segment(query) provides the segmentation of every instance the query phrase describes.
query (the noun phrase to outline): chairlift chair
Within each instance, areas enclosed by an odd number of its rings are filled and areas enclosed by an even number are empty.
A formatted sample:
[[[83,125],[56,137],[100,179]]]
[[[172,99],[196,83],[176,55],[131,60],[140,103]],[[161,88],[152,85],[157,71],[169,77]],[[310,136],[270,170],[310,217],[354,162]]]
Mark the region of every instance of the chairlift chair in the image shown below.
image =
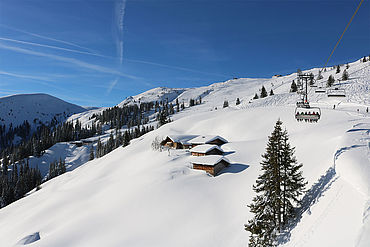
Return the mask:
[[[326,93],[326,89],[320,86],[321,87],[318,87],[315,91],[315,93]]]
[[[346,97],[346,94],[345,89],[336,87],[335,88],[331,88],[327,90],[327,96],[330,97]]]
[[[297,106],[295,110],[295,117],[297,121],[314,122],[318,122],[321,116],[321,111],[319,107],[299,107]]]

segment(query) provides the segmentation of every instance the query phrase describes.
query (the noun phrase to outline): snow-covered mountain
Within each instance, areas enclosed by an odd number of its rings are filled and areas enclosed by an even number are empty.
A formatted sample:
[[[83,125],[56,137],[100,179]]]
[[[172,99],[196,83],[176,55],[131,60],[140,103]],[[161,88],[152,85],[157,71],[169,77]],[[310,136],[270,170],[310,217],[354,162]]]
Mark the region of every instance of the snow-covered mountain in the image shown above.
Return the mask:
[[[119,105],[157,100],[163,100],[185,102],[202,97],[202,104],[187,108],[171,117],[174,121],[135,140],[126,148],[118,148],[104,157],[93,160],[81,165],[87,158],[87,148],[74,149],[68,144],[57,144],[45,153],[50,155],[54,152],[66,156],[77,168],[45,183],[39,191],[33,191],[27,196],[0,210],[0,232],[1,246],[22,245],[25,241],[34,242],[30,246],[190,246],[247,246],[249,233],[244,230],[244,225],[252,216],[247,206],[254,196],[252,186],[260,172],[261,155],[265,152],[267,138],[277,120],[281,119],[290,136],[291,145],[296,147],[296,159],[303,164],[303,175],[308,181],[307,192],[303,199],[302,214],[291,231],[289,240],[283,247],[336,246],[340,247],[357,246],[361,247],[370,246],[370,207],[370,114],[365,111],[370,105],[370,63],[357,61],[348,65],[349,80],[339,86],[346,90],[347,98],[328,98],[326,94],[315,94],[315,87],[310,88],[309,97],[313,105],[321,108],[322,116],[318,123],[296,122],[294,117],[295,105],[299,95],[289,92],[292,80],[296,78],[296,74],[265,79],[237,79],[213,84],[205,87],[177,89],[157,88],[125,100]],[[232,165],[214,178],[202,171],[193,169],[190,162],[192,158],[187,150],[175,150],[160,152],[151,149],[151,143],[155,138],[178,134],[195,135],[220,135],[230,142],[222,146]],[[88,124],[92,115],[104,109],[96,109],[92,111],[73,115],[69,120],[78,119],[84,124]],[[273,88],[274,95],[261,99],[251,100],[263,85],[269,91]],[[317,83],[325,82],[333,74],[337,80],[342,74],[330,69],[323,73],[324,78]],[[221,108],[226,99],[231,107]],[[318,73],[318,68],[303,72]],[[240,98],[241,104],[235,105],[236,98]],[[71,152],[60,151],[69,148]]]
[[[70,115],[81,112],[86,111],[86,109],[81,107],[64,101],[48,94],[20,94],[0,98],[0,124],[4,125],[8,127],[11,123],[14,127],[22,124],[26,119],[32,127],[42,124],[48,125],[54,118],[59,122],[64,120]]]

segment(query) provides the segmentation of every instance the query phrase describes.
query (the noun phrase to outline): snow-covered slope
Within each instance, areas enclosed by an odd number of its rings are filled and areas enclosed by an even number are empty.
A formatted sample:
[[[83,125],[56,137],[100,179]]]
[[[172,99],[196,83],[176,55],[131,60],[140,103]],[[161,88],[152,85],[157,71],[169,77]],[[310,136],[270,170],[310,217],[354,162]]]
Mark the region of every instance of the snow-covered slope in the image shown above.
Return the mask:
[[[179,89],[163,87],[159,87],[147,91],[138,95],[134,96],[131,96],[125,99],[125,100],[118,104],[118,106],[122,107],[122,106],[134,103],[147,102],[164,101],[168,101],[170,102],[177,98],[181,93],[185,91],[185,89]]]
[[[246,246],[249,234],[242,226],[252,217],[247,206],[254,196],[252,186],[260,172],[260,161],[269,135],[279,117],[290,134],[290,143],[296,147],[297,160],[303,163],[303,175],[308,181],[308,191],[303,200],[302,215],[291,232],[290,240],[283,247],[304,246],[335,246],[341,247],[370,245],[369,229],[370,147],[370,115],[364,111],[369,106],[370,86],[370,76],[369,63],[350,63],[349,71],[351,80],[343,86],[347,91],[347,98],[333,99],[310,92],[313,104],[322,108],[322,117],[318,123],[312,124],[294,121],[294,111],[297,94],[288,92],[295,74],[271,79],[237,79],[200,88],[186,89],[178,96],[180,102],[202,95],[203,103],[180,112],[173,116],[174,121],[133,141],[129,146],[117,149],[104,157],[90,161],[74,170],[45,183],[40,190],[0,210],[0,232],[1,246],[13,246],[26,240],[33,242],[28,246],[181,246]],[[221,135],[230,142],[222,146],[232,165],[216,177],[210,177],[203,171],[191,169],[191,155],[185,150],[172,150],[168,152],[159,152],[151,150],[151,144],[156,136],[187,134]],[[268,91],[273,88],[275,95],[262,99],[250,100],[263,84]],[[222,110],[223,100],[228,100],[231,106]],[[238,96],[243,102],[236,107],[234,102]],[[323,74],[325,79],[335,71],[328,71]]]
[[[45,124],[49,124],[55,116],[55,118],[58,122],[64,120],[69,116],[75,113],[86,111],[84,108],[64,101],[58,98],[45,94],[20,94],[0,98],[0,124],[8,126],[12,123],[13,127],[21,125],[26,119],[33,127],[41,123]]]

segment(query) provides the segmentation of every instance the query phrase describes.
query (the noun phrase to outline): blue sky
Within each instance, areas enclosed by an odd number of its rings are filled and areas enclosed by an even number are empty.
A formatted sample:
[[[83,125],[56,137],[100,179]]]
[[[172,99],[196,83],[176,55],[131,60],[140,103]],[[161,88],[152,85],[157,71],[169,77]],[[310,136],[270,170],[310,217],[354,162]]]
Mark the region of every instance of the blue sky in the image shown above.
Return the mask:
[[[113,106],[129,95],[134,95],[157,86],[178,87],[193,87],[206,85],[236,77],[270,77],[275,74],[286,74],[294,72],[298,68],[304,69],[323,66],[332,49],[360,1],[348,0],[339,1],[331,0],[284,1],[182,0],[99,0],[0,0],[0,97],[12,94],[25,93],[47,93],[76,104],[87,106]],[[370,2],[365,1],[330,61],[330,65],[348,62],[370,54]]]

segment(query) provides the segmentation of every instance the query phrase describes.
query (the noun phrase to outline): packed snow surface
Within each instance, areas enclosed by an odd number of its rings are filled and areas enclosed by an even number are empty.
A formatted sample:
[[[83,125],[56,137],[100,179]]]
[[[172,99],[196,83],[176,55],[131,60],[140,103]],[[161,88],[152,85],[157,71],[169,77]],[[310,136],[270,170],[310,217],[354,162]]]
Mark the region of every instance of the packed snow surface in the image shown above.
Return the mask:
[[[14,246],[25,237],[36,232],[43,236],[30,246],[50,247],[65,246],[213,246],[247,246],[249,233],[244,230],[244,225],[252,216],[247,206],[255,195],[251,187],[260,173],[261,156],[265,151],[266,143],[276,121],[281,119],[290,136],[291,145],[295,147],[297,160],[303,163],[303,175],[308,181],[307,192],[303,199],[302,214],[291,231],[288,242],[283,247],[304,246],[334,246],[338,247],[359,246],[370,246],[369,186],[370,146],[369,133],[370,115],[364,111],[370,104],[370,76],[369,63],[357,62],[349,64],[350,81],[342,86],[346,89],[347,97],[334,99],[309,91],[313,105],[321,107],[322,117],[318,123],[297,122],[294,118],[295,102],[298,98],[297,94],[289,92],[291,81],[296,78],[294,74],[270,79],[237,79],[200,88],[186,89],[178,96],[180,102],[202,95],[202,104],[184,110],[173,116],[174,121],[133,141],[125,148],[120,147],[102,158],[92,160],[77,168],[45,183],[39,191],[32,191],[24,198],[0,210],[0,232],[1,246]],[[214,178],[203,171],[192,169],[192,157],[188,150],[155,151],[151,149],[151,143],[157,136],[164,137],[170,135],[220,135],[229,142],[222,146],[231,165]],[[251,100],[263,84],[269,93],[272,88],[275,94],[263,99]],[[223,100],[228,100],[231,106],[222,110]],[[330,70],[324,73],[324,79],[336,72]],[[235,107],[236,96],[240,98],[241,104]],[[317,73],[318,69],[307,71]]]

